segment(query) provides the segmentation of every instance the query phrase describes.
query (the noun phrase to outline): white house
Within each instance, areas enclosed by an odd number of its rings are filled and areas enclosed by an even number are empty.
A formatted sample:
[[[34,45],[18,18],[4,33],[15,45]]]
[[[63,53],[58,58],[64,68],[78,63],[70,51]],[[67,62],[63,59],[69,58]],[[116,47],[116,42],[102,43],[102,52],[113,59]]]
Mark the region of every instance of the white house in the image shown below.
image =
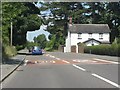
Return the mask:
[[[110,30],[108,25],[106,24],[69,24],[68,34],[66,38],[66,44],[65,42],[64,52],[71,52],[71,46],[75,46],[76,50],[75,49],[76,53],[78,53],[78,43],[83,43],[88,46],[103,44],[103,43],[106,44],[110,43]]]

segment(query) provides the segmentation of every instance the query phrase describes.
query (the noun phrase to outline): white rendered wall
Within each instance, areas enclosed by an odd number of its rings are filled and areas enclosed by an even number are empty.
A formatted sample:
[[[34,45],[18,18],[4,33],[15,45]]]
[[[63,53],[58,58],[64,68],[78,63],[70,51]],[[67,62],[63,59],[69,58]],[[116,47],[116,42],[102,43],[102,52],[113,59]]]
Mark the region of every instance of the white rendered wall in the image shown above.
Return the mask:
[[[99,41],[109,41],[109,37],[110,39],[109,34],[110,33],[104,33],[102,38],[104,39],[99,39],[100,37],[99,38],[99,33],[94,33],[93,32],[92,37],[90,37],[88,33],[82,33],[81,36],[82,39],[78,39],[78,34],[76,33],[71,33],[71,45],[77,45],[77,43],[81,42],[81,43],[88,40],[89,38],[92,38]]]
[[[67,36],[65,45],[64,50],[64,52],[71,52],[71,37],[70,32],[68,32],[68,36]]]
[[[97,45],[101,44],[95,41],[92,42],[92,41],[89,42],[87,42],[86,45],[88,46],[92,46],[92,44]]]
[[[78,47],[77,43],[81,42],[81,43],[88,40],[90,38],[92,38],[99,41],[108,41],[109,43],[109,37],[110,39],[109,33],[103,33],[103,37],[102,38],[104,39],[98,39],[100,38],[99,33],[92,33],[92,37],[90,37],[88,33],[82,33],[81,36],[82,39],[78,39],[78,34],[76,33],[72,33],[68,32],[68,37],[66,39],[66,47],[64,47],[64,52],[71,52],[71,47],[72,45],[76,45],[76,53],[78,53]],[[87,46],[91,46],[92,44],[92,42],[90,42],[86,43]],[[99,45],[99,43],[94,41],[94,45]]]

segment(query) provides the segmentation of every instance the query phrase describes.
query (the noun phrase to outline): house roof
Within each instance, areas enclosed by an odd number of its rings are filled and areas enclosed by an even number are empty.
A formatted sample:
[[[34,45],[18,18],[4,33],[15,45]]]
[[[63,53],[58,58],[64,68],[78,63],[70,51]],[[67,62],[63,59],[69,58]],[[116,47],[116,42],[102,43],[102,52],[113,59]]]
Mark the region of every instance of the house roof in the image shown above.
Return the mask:
[[[108,24],[73,24],[73,25],[69,27],[69,31],[72,33],[109,33],[110,31]]]
[[[91,38],[91,39],[85,41],[82,43],[86,43],[91,41],[95,41],[101,43],[101,42],[95,39]]]
[[[86,42],[94,41],[98,42],[102,44],[110,44],[110,42],[106,41],[99,41],[95,39],[91,38],[91,39],[85,41],[82,43],[88,43]]]

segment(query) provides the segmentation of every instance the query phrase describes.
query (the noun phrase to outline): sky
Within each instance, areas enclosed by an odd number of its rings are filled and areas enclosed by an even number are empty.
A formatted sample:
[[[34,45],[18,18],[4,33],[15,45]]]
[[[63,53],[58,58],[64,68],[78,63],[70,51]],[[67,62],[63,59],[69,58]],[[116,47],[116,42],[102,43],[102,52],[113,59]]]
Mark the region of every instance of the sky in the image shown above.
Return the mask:
[[[33,38],[36,37],[41,34],[45,34],[47,40],[49,40],[48,37],[50,33],[44,30],[46,27],[47,26],[43,25],[39,27],[41,28],[38,30],[32,31],[28,31],[27,34],[27,39],[26,37],[27,41],[33,41]],[[38,3],[35,5],[38,7],[42,6]],[[42,12],[45,13],[47,13],[45,14],[50,13],[48,11],[46,12]]]
[[[27,34],[27,41],[33,41],[33,38],[41,34],[45,34],[47,40],[49,40],[48,37],[50,33],[46,31],[43,30],[47,27],[44,25],[42,25],[39,30],[32,31],[28,31]]]

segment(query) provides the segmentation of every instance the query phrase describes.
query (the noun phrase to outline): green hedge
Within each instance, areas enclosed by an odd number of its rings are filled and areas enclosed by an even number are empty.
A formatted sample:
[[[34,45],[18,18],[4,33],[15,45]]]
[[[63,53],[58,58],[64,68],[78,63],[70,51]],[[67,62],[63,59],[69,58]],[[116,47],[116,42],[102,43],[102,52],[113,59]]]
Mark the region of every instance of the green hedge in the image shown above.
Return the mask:
[[[120,56],[120,44],[114,44],[110,45],[101,45],[91,46],[87,46],[85,47],[85,51],[83,52],[88,53],[101,55],[105,55],[116,56]]]

